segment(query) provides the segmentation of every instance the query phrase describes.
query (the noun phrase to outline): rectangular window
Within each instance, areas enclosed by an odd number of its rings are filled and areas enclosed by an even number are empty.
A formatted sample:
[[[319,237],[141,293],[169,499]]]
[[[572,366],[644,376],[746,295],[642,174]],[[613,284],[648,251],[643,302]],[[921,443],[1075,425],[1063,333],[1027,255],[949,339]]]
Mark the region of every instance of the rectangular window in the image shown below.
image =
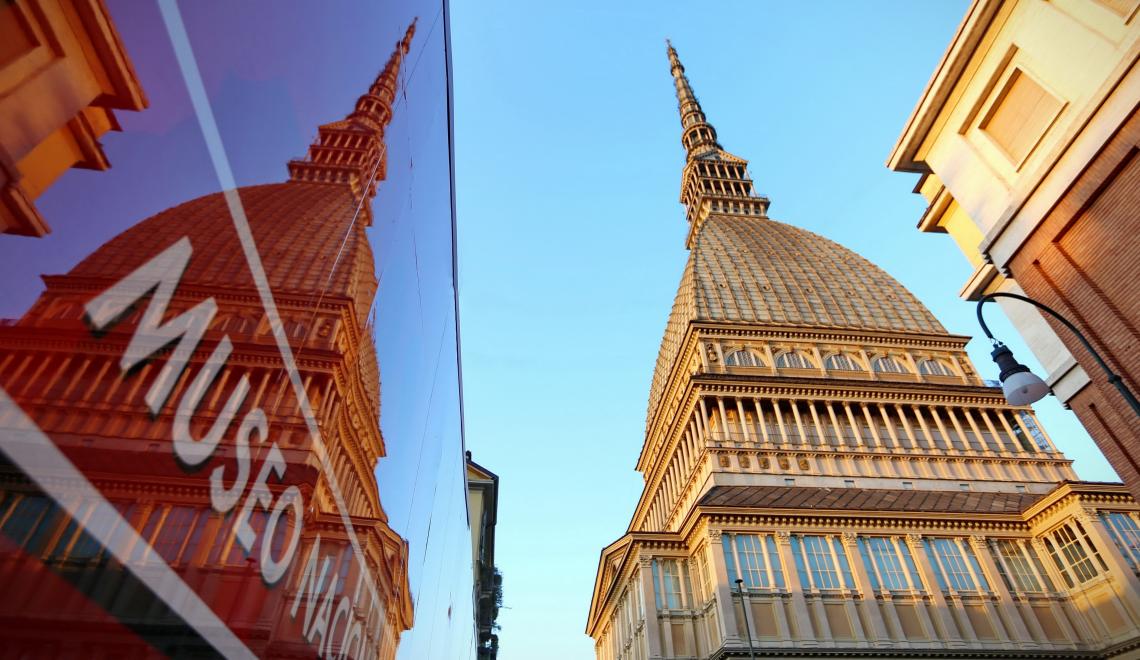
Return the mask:
[[[154,548],[162,558],[172,565],[178,563],[184,546],[190,535],[190,532],[199,513],[198,509],[182,506],[174,506],[168,513],[154,542]]]
[[[992,539],[989,545],[997,567],[1003,580],[1011,591],[1028,592],[1042,592],[1042,584],[1038,577],[1031,559],[1021,541],[1009,539]]]
[[[999,93],[994,104],[979,126],[1005,153],[1016,167],[1025,160],[1058,115],[1063,105],[1061,101],[1047,91],[1033,79],[1020,70],[1015,70]]]
[[[654,559],[651,563],[651,572],[654,584],[655,600],[658,609],[683,609],[688,608],[691,601],[691,594],[685,561],[681,559]]]
[[[669,609],[679,609],[683,606],[682,599],[682,580],[680,567],[678,560],[663,560],[663,566],[662,577],[666,606]]]
[[[940,587],[944,589],[967,592],[984,590],[988,591],[989,587],[977,559],[969,545],[963,539],[945,538],[924,539],[925,547]]]
[[[1121,553],[1134,571],[1140,572],[1140,527],[1132,514],[1124,512],[1104,512],[1099,515]]]
[[[730,585],[734,587],[736,579],[742,579],[747,588],[786,588],[774,537],[770,534],[759,535],[751,534],[723,534],[721,538]]]
[[[874,589],[897,591],[912,589],[922,589],[922,583],[915,568],[907,546],[894,537],[859,537],[858,543],[865,567]]]
[[[854,588],[854,581],[844,549],[838,537],[812,536],[792,536],[791,544],[801,585],[805,589],[826,590],[831,589]]]
[[[1095,549],[1077,522],[1073,521],[1073,525],[1066,523],[1057,528],[1052,534],[1052,543],[1047,545],[1054,561],[1066,576],[1066,581],[1070,582],[1068,573],[1070,572],[1077,582],[1083,583],[1098,575],[1097,565],[1093,561],[1092,556],[1097,556]],[[1078,531],[1073,531],[1075,525]]]

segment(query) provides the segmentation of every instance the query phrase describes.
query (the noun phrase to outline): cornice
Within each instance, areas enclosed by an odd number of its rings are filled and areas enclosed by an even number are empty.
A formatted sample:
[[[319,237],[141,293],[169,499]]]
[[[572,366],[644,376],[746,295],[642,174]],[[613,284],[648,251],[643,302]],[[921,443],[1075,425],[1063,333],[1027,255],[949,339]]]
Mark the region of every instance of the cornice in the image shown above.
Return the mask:
[[[947,334],[943,335],[866,329],[813,327],[809,326],[790,326],[747,324],[695,320],[690,323],[707,338],[732,338],[743,337],[753,339],[802,340],[836,343],[867,343],[897,346],[919,346],[963,350],[970,340],[971,336]]]
[[[785,396],[794,393],[797,398],[806,398],[836,400],[851,399],[883,401],[887,402],[906,401],[921,403],[976,405],[1009,410],[1033,410],[1028,406],[1012,406],[1006,402],[999,389],[982,386],[877,380],[873,381],[852,379],[793,377],[786,376],[721,374],[701,373],[690,378],[691,384],[702,388],[703,393],[716,393]]]

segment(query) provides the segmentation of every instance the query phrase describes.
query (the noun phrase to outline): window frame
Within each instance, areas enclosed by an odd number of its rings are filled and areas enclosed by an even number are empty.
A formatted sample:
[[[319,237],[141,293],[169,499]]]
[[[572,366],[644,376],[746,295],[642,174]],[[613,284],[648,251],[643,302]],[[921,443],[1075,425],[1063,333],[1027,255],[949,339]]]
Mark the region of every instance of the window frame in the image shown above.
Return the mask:
[[[726,532],[721,535],[723,552],[730,584],[735,584],[736,579],[744,580],[743,586],[749,589],[783,591],[787,588],[784,573],[784,568],[780,559],[775,537],[772,533],[763,532],[730,533]],[[750,545],[747,561],[756,563],[754,569],[750,564],[746,572],[741,570],[742,563],[741,552],[741,545]],[[741,543],[741,538],[751,538],[750,542]]]
[[[762,368],[766,367],[760,355],[755,351],[746,347],[742,347],[730,351],[725,356],[725,360],[724,364],[729,367]],[[743,363],[735,356],[746,356],[753,364],[747,364]]]
[[[795,348],[781,351],[776,354],[773,359],[777,369],[792,369],[809,370],[818,368],[813,362],[806,352]],[[793,364],[786,364],[790,355],[792,359],[801,360],[804,366]]]

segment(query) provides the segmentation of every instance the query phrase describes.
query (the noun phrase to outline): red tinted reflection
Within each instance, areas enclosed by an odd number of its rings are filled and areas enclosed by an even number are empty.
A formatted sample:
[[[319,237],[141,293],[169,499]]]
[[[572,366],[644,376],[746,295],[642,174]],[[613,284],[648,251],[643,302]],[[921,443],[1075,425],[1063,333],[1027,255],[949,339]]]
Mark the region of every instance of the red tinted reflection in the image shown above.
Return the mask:
[[[45,290],[21,317],[0,323],[0,583],[4,657],[122,657],[179,656],[391,658],[413,619],[408,542],[388,524],[374,471],[387,450],[380,428],[380,378],[371,312],[378,289],[377,261],[367,230],[373,223],[372,199],[388,172],[387,130],[416,28],[414,21],[370,86],[345,118],[322,125],[306,157],[289,162],[287,180],[206,195],[173,205],[94,248],[68,271],[44,276]],[[37,27],[24,4],[2,7],[4,37]],[[181,50],[169,3],[163,7],[191,98],[196,98],[192,56]],[[51,229],[30,209],[18,225],[6,216],[5,233],[34,235]],[[208,150],[212,148],[210,123],[196,106]]]

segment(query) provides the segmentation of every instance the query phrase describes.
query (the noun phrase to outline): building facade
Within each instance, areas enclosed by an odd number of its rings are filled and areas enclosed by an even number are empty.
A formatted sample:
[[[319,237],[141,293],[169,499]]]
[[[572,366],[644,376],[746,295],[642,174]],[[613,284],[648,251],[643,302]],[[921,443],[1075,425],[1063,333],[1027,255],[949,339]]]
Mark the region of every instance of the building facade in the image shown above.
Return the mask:
[[[113,110],[143,110],[148,103],[103,0],[22,0],[0,3],[0,141],[0,233],[42,237],[51,231],[49,223],[34,206],[38,196],[70,167],[104,170],[111,165],[98,139],[109,131],[120,130]]]
[[[478,660],[496,660],[498,648],[497,618],[502,599],[502,576],[495,563],[495,533],[496,529],[499,491],[499,476],[473,461],[469,450],[466,454],[466,477],[468,488],[468,507],[469,521],[472,537],[472,562],[475,608],[475,620],[478,643]]]
[[[893,655],[904,657],[1135,657],[1140,649],[1140,508],[1121,484],[1080,482],[1028,408],[1009,406],[998,389],[984,385],[964,351],[967,337],[951,335],[909,291],[864,258],[820,236],[768,218],[769,199],[756,194],[744,160],[724,150],[694,93],[672,45],[667,51],[678,98],[685,158],[680,199],[687,209],[689,257],[663,339],[650,390],[645,441],[636,465],[645,485],[626,533],[602,551],[586,626],[600,660]]]
[[[1020,293],[1054,308],[1079,328],[1134,394],[1140,393],[1140,303],[1134,284],[1140,276],[1140,222],[1138,214],[1140,122],[1135,113],[1140,97],[1140,72],[1136,67],[1140,38],[1139,3],[1132,0],[1010,0],[974,1],[888,159],[890,169],[921,174],[915,190],[930,203],[918,224],[920,231],[948,233],[976,269],[959,294],[970,301],[992,292]],[[1135,497],[1140,495],[1140,419],[1073,334],[1025,302],[998,301],[1048,373],[1047,382],[1061,402],[1074,411]]]
[[[289,181],[206,195],[163,211],[103,244],[64,275],[46,276],[46,290],[23,317],[0,328],[0,424],[4,437],[0,482],[0,582],[8,596],[0,607],[4,657],[259,657],[395,658],[402,633],[413,625],[413,602],[408,580],[408,543],[389,526],[374,472],[388,449],[380,428],[380,373],[369,313],[379,284],[368,234],[377,184],[387,175],[387,136],[402,66],[415,34],[414,21],[377,77],[345,118],[322,126],[306,158],[289,162]],[[233,198],[239,200],[275,303],[268,314],[233,224]],[[28,461],[32,434],[49,437],[62,462]],[[277,350],[287,341],[297,378]]]

